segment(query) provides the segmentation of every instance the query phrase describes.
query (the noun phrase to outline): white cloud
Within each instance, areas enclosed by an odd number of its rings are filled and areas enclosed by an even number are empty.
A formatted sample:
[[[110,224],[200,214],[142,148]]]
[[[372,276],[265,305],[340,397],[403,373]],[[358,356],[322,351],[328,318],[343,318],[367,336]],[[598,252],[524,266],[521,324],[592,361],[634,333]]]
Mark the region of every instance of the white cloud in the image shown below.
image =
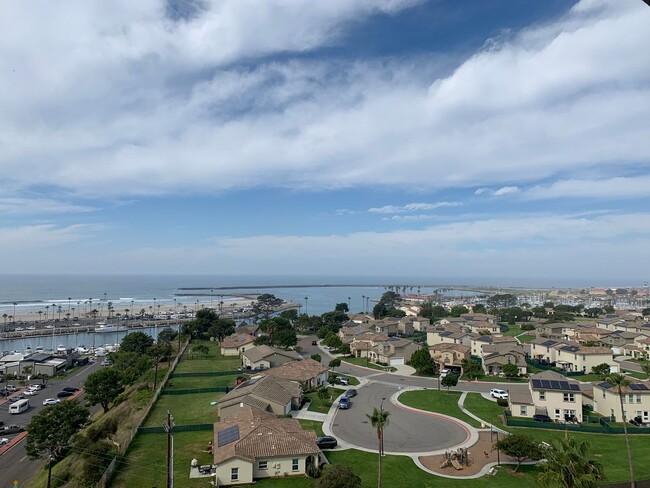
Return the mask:
[[[411,3],[390,1],[270,2],[252,7],[250,1],[215,2],[200,18],[175,24],[163,18],[161,4],[152,0],[146,2],[55,4],[11,3],[0,20],[0,57],[17,70],[0,79],[0,178],[21,187],[56,185],[82,195],[111,196],[220,191],[263,186],[321,189],[375,185],[426,189],[476,185],[508,186],[609,165],[649,166],[650,148],[647,127],[650,122],[650,60],[638,54],[638,46],[650,44],[650,11],[640,2],[629,0],[585,0],[559,21],[527,30],[468,58],[445,78],[424,80],[425,73],[436,72],[432,60],[375,62],[267,61],[259,58],[271,53],[305,51],[335,42],[349,23],[381,11],[393,12]],[[228,64],[248,60],[248,68]]]
[[[559,198],[590,198],[602,200],[607,199],[625,199],[646,198],[650,197],[650,174],[631,177],[619,177],[600,179],[582,179],[560,180],[548,185],[541,185],[532,187],[522,192],[522,197],[528,199],[535,200]]]
[[[517,193],[519,192],[519,188],[516,186],[506,186],[494,191],[493,195],[496,196],[500,196]]]
[[[0,245],[6,257],[24,253],[31,254],[32,250],[37,254],[41,252],[43,248],[54,247],[78,241],[84,240],[102,227],[98,225],[79,224],[66,226],[61,226],[54,224],[40,224],[24,226],[0,228]],[[5,262],[8,268],[16,267],[14,272],[24,272],[26,262],[19,259],[12,263]],[[67,254],[60,257],[63,261],[68,259]]]
[[[459,202],[450,202],[442,201],[444,202],[426,203],[412,203],[401,206],[388,205],[386,206],[374,208],[370,208],[367,212],[381,214],[397,214],[411,212],[433,210],[444,207],[455,207],[463,205]]]
[[[0,213],[5,214],[50,214],[73,213],[89,212],[97,210],[95,208],[52,199],[36,198],[8,197],[4,197],[0,196]]]

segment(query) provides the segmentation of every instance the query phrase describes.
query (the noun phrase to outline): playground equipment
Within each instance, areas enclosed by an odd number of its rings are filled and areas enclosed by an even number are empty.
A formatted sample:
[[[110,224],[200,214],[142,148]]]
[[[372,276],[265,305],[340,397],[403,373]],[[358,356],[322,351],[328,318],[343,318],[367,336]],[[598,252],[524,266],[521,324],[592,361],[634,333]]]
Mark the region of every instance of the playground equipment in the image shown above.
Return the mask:
[[[462,470],[464,466],[470,466],[469,458],[470,452],[465,448],[459,448],[454,451],[445,451],[444,459],[439,468],[444,468],[449,466],[453,466],[457,470]]]

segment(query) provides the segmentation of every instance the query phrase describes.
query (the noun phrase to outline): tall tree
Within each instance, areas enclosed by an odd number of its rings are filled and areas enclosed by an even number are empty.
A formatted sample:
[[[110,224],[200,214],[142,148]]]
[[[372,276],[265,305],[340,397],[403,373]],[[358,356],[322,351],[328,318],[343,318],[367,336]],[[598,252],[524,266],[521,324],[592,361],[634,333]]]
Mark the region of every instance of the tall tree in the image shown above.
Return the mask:
[[[537,466],[540,471],[537,477],[538,486],[552,488],[598,488],[605,480],[605,476],[603,466],[590,458],[589,445],[586,441],[579,441],[572,437],[564,437],[566,438],[553,441],[551,447],[542,451],[545,460]]]
[[[52,456],[55,461],[63,458],[72,444],[75,434],[88,423],[89,411],[76,400],[69,400],[46,408],[34,416],[27,427],[28,433],[25,448],[29,457],[33,459]]]
[[[150,347],[147,354],[151,357],[154,364],[154,384],[153,389],[156,390],[157,384],[157,380],[158,368],[159,364],[162,360],[170,357],[172,352],[172,347],[170,343],[164,342],[160,342]]]
[[[617,392],[619,399],[620,406],[626,444],[630,476],[631,482],[630,487],[635,488],[634,470],[632,456],[627,428],[626,416],[623,403],[623,395],[625,394],[625,390],[628,389],[631,383],[623,374],[617,373],[612,373],[605,379]]]
[[[90,405],[100,404],[105,413],[109,411],[110,405],[124,390],[121,374],[113,367],[102,369],[89,375],[85,382],[84,386],[87,400]]]
[[[235,332],[235,321],[228,319],[223,319],[217,318],[210,326],[207,331],[207,334],[212,337],[214,337],[220,342]]]
[[[442,380],[438,379],[442,385],[443,386],[447,387],[447,392],[449,392],[450,387],[455,387],[458,383],[458,376],[454,374],[448,374],[441,379]]]
[[[525,434],[514,433],[499,440],[495,445],[498,449],[516,460],[518,464],[514,470],[517,471],[522,462],[529,460],[538,460],[542,458],[542,453],[539,446],[539,442],[529,435]]]
[[[283,302],[283,300],[274,296],[273,294],[263,294],[259,295],[256,301],[253,305],[253,311],[256,316],[260,316],[264,319],[268,319],[272,314]]]
[[[408,364],[414,368],[418,374],[434,374],[436,369],[435,363],[427,348],[422,348],[412,353]]]
[[[372,414],[366,414],[367,418],[369,419],[372,426],[377,429],[378,447],[378,488],[381,488],[382,484],[382,466],[383,444],[383,429],[389,425],[389,420],[390,412],[374,407]]]
[[[154,342],[152,337],[142,332],[131,332],[121,340],[120,347],[120,352],[131,352],[139,354],[145,354]]]
[[[315,488],[362,488],[362,479],[354,473],[350,467],[336,464],[330,464],[325,466],[324,470],[321,477],[315,484]]]

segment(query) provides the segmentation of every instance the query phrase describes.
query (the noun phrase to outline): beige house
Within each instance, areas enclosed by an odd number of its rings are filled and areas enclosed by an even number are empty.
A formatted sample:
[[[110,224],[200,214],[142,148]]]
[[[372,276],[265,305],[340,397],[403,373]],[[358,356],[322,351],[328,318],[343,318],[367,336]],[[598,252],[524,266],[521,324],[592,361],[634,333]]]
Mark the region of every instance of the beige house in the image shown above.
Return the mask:
[[[577,372],[590,373],[593,367],[603,364],[614,364],[613,355],[611,348],[605,347],[587,347],[574,344],[568,344],[556,347],[556,359],[555,361],[556,367],[568,372]]]
[[[253,369],[268,369],[289,362],[300,360],[301,358],[300,354],[295,351],[289,351],[280,349],[266,345],[262,345],[253,347],[242,353],[242,360],[244,368]]]
[[[502,345],[517,346],[519,343],[516,338],[507,336],[479,335],[477,337],[473,337],[470,342],[471,354],[475,356],[482,356],[484,346],[493,345]]]
[[[559,323],[554,323],[538,325],[536,329],[537,336],[543,335],[549,339],[570,340],[574,338],[576,334],[575,332],[578,326],[575,322],[561,322]]]
[[[471,347],[460,344],[441,343],[435,345],[429,346],[429,352],[434,361],[440,369],[448,368],[449,369],[462,371],[462,364],[464,360],[469,360],[471,356],[470,351]]]
[[[239,405],[247,405],[267,412],[271,412],[275,415],[287,415],[294,408],[299,408],[302,403],[303,395],[302,387],[297,382],[281,379],[270,375],[264,376],[259,375],[252,378],[238,385],[224,396],[218,403],[218,413],[221,418],[226,418],[234,412],[238,411]]]
[[[414,331],[425,331],[427,327],[431,325],[430,319],[420,316],[409,316],[401,318],[399,321],[401,323],[410,323]],[[407,333],[400,330],[400,333],[403,333],[405,335],[411,335]],[[406,328],[406,325],[402,326]]]
[[[367,357],[370,350],[378,343],[388,340],[387,336],[371,332],[360,334],[354,337],[350,345],[352,354],[356,357]]]
[[[560,346],[572,344],[570,341],[551,339],[539,337],[533,340],[529,343],[530,351],[530,357],[537,361],[548,364],[555,363],[556,361],[557,346]]]
[[[309,358],[303,360],[286,363],[272,368],[260,374],[265,375],[272,376],[278,379],[287,380],[298,383],[306,390],[317,388],[327,383],[328,375],[328,367],[313,359]]]
[[[221,349],[221,354],[225,356],[239,356],[248,349],[254,347],[255,337],[248,334],[233,334],[223,339],[220,345]]]
[[[344,326],[339,329],[338,336],[343,342],[347,344],[351,344],[355,337],[361,336],[365,334],[375,334],[374,330],[370,325],[364,324],[355,324],[355,326],[348,327]]]
[[[405,364],[409,361],[412,353],[420,349],[420,345],[411,340],[391,337],[384,341],[373,343],[372,347],[367,352],[369,360],[376,363],[380,363],[393,366]]]
[[[216,470],[216,486],[224,486],[250,484],[259,479],[292,476],[305,476],[309,467],[320,465],[320,450],[316,444],[316,432],[304,430],[296,419],[276,418],[273,414],[245,406],[238,406],[237,410],[227,419],[214,425],[213,460]]]
[[[360,313],[361,314],[353,314],[349,313],[347,314],[350,320],[358,324],[367,324],[375,321],[374,317],[372,316],[373,315]]]
[[[544,371],[531,376],[528,386],[528,390],[517,389],[510,392],[509,399],[509,407],[513,416],[531,418],[535,415],[545,415],[557,422],[563,422],[582,421],[582,414],[583,396],[578,382],[553,371]]]
[[[461,318],[467,321],[482,322],[486,322],[492,324],[497,324],[499,319],[495,316],[490,314],[476,313],[468,313],[463,315],[462,313]]]
[[[527,372],[526,353],[522,345],[505,343],[503,344],[485,345],[482,349],[482,365],[483,369],[487,375],[503,375],[503,367],[507,364],[513,364],[517,366],[518,370],[518,375],[525,375]]]
[[[622,389],[623,409],[625,413],[626,420],[630,420],[640,416],[643,423],[650,423],[650,381],[641,381],[631,377],[626,378],[631,381],[630,386]],[[622,421],[621,406],[617,389],[606,382],[594,383],[593,388],[593,401],[594,411],[601,415],[609,417],[614,417],[618,422]]]
[[[427,332],[427,344],[432,345],[441,343],[462,344],[471,347],[471,341],[479,337],[479,334],[465,331],[443,330],[432,330],[430,328]]]
[[[398,325],[398,321],[389,319],[385,319],[381,320],[378,320],[369,325],[373,328],[375,333],[385,335],[390,337],[395,335],[399,332]]]

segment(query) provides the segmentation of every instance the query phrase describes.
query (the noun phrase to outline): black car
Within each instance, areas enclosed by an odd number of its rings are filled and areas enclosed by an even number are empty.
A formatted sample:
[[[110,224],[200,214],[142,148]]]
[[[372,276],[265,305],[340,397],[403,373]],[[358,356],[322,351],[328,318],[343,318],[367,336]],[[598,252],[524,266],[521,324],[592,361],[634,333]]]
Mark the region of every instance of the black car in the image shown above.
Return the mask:
[[[73,396],[74,394],[73,392],[67,391],[64,390],[64,391],[59,392],[57,395],[58,398],[64,398]]]
[[[337,445],[337,441],[334,437],[330,436],[322,436],[324,437],[319,437],[316,439],[316,443],[319,448],[324,449],[332,449],[336,447]]]
[[[313,340],[311,344],[313,345],[311,346],[317,346],[317,341]]]
[[[349,398],[353,397],[357,395],[357,390],[352,388],[353,389],[350,389],[345,392],[345,396]]]
[[[552,420],[549,416],[542,414],[537,414],[533,415],[533,420],[539,422],[552,422]]]
[[[64,387],[62,391],[68,392],[72,392],[73,393],[79,391],[79,388],[73,387]]]

